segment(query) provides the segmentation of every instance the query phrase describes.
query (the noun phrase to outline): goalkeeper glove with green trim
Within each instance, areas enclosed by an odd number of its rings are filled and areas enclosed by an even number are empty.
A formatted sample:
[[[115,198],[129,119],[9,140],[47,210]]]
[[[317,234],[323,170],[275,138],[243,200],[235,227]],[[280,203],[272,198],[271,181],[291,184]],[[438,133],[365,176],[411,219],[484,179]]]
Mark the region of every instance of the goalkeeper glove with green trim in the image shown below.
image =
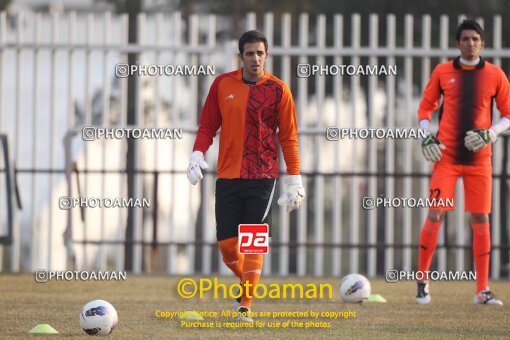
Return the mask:
[[[436,162],[440,160],[442,156],[441,150],[445,150],[446,148],[437,138],[430,134],[422,141],[422,152],[426,160],[432,162]]]
[[[464,140],[465,142],[465,146],[468,150],[473,152],[477,152],[484,148],[487,145],[496,141],[497,135],[495,131],[491,128],[489,129],[479,129],[471,130],[467,132]]]

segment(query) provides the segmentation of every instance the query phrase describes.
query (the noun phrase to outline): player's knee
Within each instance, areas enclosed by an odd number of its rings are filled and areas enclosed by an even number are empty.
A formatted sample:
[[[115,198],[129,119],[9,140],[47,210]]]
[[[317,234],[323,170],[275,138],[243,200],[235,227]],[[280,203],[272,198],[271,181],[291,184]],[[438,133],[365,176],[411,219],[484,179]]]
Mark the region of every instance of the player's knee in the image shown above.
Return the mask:
[[[489,218],[488,214],[473,213],[471,216],[471,220],[473,224],[478,224],[485,223],[489,222]]]
[[[250,262],[254,262],[262,264],[263,262],[264,255],[262,254],[245,254],[245,261]]]
[[[437,210],[430,210],[427,217],[429,220],[435,223],[439,222],[443,222],[446,213],[445,211]]]
[[[229,265],[234,265],[239,259],[238,253],[237,250],[237,238],[229,238],[229,239],[218,241],[218,245],[221,253],[223,262],[228,266]]]

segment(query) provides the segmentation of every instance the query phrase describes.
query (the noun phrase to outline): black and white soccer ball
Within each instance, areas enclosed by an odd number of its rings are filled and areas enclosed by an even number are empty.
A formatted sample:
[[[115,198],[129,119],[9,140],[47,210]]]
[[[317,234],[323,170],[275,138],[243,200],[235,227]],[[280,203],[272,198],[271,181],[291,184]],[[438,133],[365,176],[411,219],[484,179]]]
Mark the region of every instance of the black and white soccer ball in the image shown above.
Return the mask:
[[[342,280],[340,284],[339,291],[341,299],[345,302],[352,303],[361,303],[367,300],[371,293],[371,287],[370,283],[367,278],[362,275],[358,274],[349,274]]]
[[[85,332],[90,335],[108,335],[115,329],[118,323],[118,316],[116,310],[109,302],[102,300],[95,300],[87,303],[82,309],[80,315],[80,325]]]

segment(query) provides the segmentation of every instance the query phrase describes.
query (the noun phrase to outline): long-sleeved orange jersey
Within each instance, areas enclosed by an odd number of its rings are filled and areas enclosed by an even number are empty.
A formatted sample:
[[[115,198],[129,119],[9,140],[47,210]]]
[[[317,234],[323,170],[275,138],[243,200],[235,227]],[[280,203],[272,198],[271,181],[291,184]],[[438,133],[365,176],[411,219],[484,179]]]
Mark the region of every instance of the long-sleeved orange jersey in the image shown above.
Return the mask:
[[[276,77],[265,71],[264,76],[254,85],[250,86],[242,81],[242,68],[235,71],[218,76],[212,84],[200,117],[200,124],[194,146],[192,151],[201,151],[204,155],[212,143],[217,131],[221,126],[217,178],[235,178],[250,179],[279,178],[278,163],[277,130],[282,151],[287,167],[287,173],[291,175],[300,174],[297,123],[294,103],[291,92],[286,84]]]
[[[491,127],[494,98],[502,116],[510,118],[510,88],[508,79],[500,68],[480,58],[480,63],[472,69],[462,68],[458,58],[438,65],[434,70],[423,94],[423,98],[420,104],[418,112],[419,120],[426,119],[430,120],[432,112],[438,108],[438,101],[443,95],[443,101],[439,115],[439,128],[437,138],[447,147],[443,152],[442,162],[467,165],[481,165],[490,163],[492,153],[490,145],[475,153],[468,150],[464,145],[464,139],[467,131],[475,129],[487,129]]]

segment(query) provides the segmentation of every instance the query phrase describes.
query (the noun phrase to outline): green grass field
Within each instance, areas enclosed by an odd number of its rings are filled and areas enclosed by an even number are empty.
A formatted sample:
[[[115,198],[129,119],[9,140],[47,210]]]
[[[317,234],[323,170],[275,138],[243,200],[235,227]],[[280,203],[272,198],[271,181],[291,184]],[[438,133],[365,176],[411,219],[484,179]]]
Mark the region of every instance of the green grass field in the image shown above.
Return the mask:
[[[231,308],[232,300],[216,299],[212,297],[185,299],[177,295],[177,283],[181,277],[158,277],[128,275],[127,281],[111,282],[52,281],[42,284],[36,283],[32,275],[0,275],[0,304],[3,310],[0,316],[0,337],[27,337],[30,329],[40,323],[48,323],[61,333],[56,337],[90,337],[81,330],[79,323],[79,312],[85,303],[94,299],[105,299],[116,307],[119,317],[119,325],[110,336],[122,338],[220,338],[224,339],[243,338],[249,339],[256,338],[290,339],[303,338],[431,338],[508,338],[510,334],[510,281],[491,282],[491,289],[507,304],[503,307],[471,305],[475,282],[433,282],[431,286],[432,305],[419,306],[414,302],[415,286],[414,282],[387,283],[382,280],[371,280],[373,293],[379,293],[387,299],[388,303],[368,303],[357,305],[343,303],[339,300],[337,290],[338,280],[329,278],[320,279],[300,278],[262,278],[264,284],[292,282],[309,283],[330,283],[334,288],[334,299],[296,300],[289,299],[254,301],[253,310],[258,312],[275,311],[356,311],[356,318],[330,320],[323,318],[314,320],[329,323],[330,328],[268,328],[269,323],[282,325],[287,320],[307,322],[312,319],[257,318],[267,326],[255,329],[197,328],[181,328],[179,319],[163,319],[155,316],[156,311],[181,311],[192,310],[220,312]],[[217,322],[221,325],[228,324],[231,319],[226,317],[204,320]],[[228,284],[237,282],[232,278],[219,278],[220,282]]]

